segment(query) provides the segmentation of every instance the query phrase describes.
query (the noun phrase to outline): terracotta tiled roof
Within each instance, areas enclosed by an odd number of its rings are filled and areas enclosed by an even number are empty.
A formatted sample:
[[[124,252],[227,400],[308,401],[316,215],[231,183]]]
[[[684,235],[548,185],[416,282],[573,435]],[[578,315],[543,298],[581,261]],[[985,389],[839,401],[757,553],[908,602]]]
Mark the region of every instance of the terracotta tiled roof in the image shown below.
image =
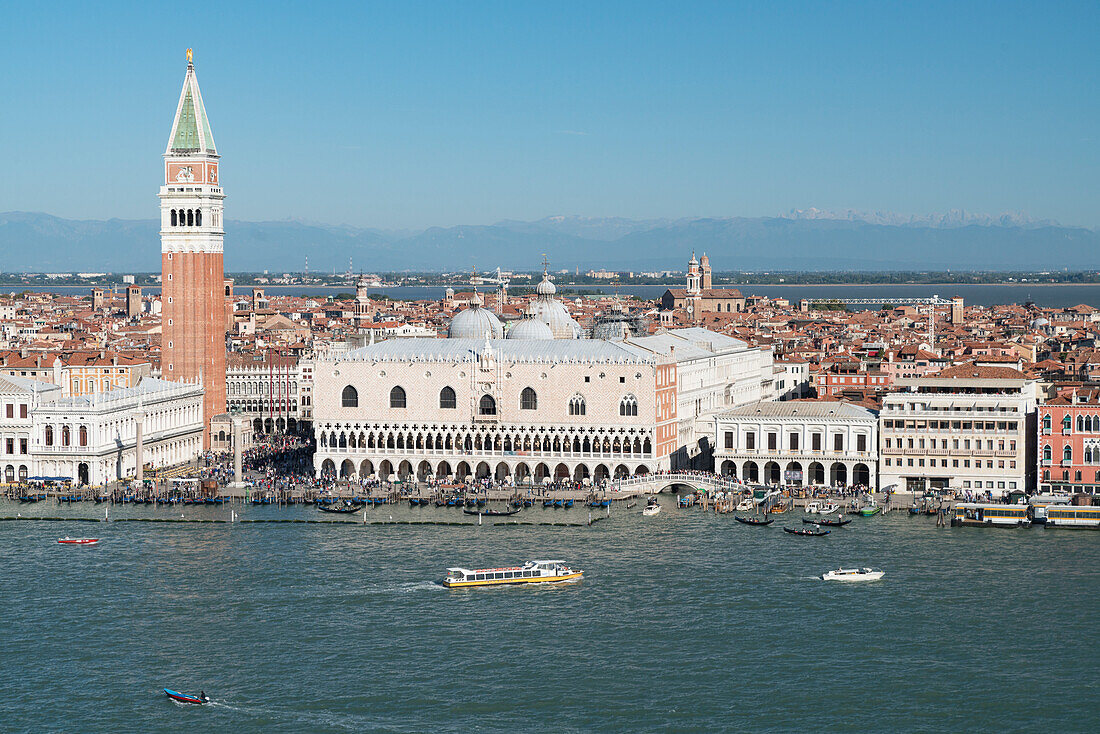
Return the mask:
[[[964,364],[952,366],[930,376],[934,378],[963,379],[1025,379],[1025,375],[1017,369],[1006,367],[978,365],[974,362],[969,362]]]

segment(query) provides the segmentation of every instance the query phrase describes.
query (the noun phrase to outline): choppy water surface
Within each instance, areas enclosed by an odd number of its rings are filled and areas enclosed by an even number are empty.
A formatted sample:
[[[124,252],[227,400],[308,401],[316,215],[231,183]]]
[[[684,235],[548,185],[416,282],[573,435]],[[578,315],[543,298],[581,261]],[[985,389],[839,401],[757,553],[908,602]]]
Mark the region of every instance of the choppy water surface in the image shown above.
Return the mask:
[[[1100,284],[1045,284],[1041,283],[989,284],[894,284],[890,285],[844,284],[797,285],[753,284],[724,284],[720,287],[735,287],[750,295],[760,295],[772,298],[786,298],[796,305],[799,300],[872,299],[875,303],[849,306],[854,310],[873,308],[905,298],[926,298],[936,295],[946,298],[962,295],[967,305],[982,305],[1021,304],[1031,301],[1041,307],[1056,308],[1070,307],[1083,303],[1093,305],[1100,303]],[[567,291],[593,293],[632,295],[640,299],[657,299],[670,287],[683,287],[682,281],[666,285],[632,285],[588,284],[573,286],[559,286],[559,295],[568,295]],[[443,299],[447,286],[388,286],[368,289],[371,294],[406,300]],[[353,290],[351,285],[323,287],[311,286],[269,286],[263,288],[269,296],[297,296],[322,298]],[[0,293],[14,293],[26,289],[36,292],[51,292],[72,295],[90,295],[92,286],[10,286],[0,286]],[[144,294],[159,293],[159,286],[142,286]],[[238,294],[250,294],[250,286],[238,286]],[[461,290],[469,286],[457,283],[454,288]]]
[[[1087,731],[1097,727],[1096,663],[1100,533],[1087,531],[936,529],[931,520],[895,515],[862,519],[823,538],[790,537],[779,529],[799,518],[756,529],[694,510],[676,510],[665,496],[665,511],[652,519],[616,506],[610,519],[589,527],[511,527],[301,524],[0,523],[0,681],[0,729],[7,731],[386,731],[390,732],[831,730],[838,731]],[[510,564],[541,557],[564,558],[587,572],[582,583],[554,587],[445,590],[436,583],[448,565]],[[839,565],[874,565],[888,571],[883,582],[848,586],[822,582],[814,576]],[[451,509],[375,509],[368,519],[465,519]],[[0,513],[102,516],[102,507],[63,508],[0,503]],[[112,515],[227,517],[228,509],[112,509]],[[160,691],[165,687],[211,695],[210,707],[173,705]],[[315,517],[313,509],[245,508],[244,517]],[[582,521],[586,512],[536,509],[518,517]],[[100,535],[98,548],[61,547],[57,536]]]

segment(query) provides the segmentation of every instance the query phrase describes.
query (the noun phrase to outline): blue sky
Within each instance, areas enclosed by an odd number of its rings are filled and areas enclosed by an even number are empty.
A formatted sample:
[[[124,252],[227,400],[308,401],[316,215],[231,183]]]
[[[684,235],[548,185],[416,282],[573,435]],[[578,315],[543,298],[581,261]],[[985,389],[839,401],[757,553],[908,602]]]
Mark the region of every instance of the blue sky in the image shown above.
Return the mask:
[[[0,126],[7,162],[0,180],[0,210],[42,211],[77,218],[154,218],[161,162],[190,47],[219,150],[229,218],[256,220],[285,218],[390,228],[533,219],[553,214],[626,217],[767,216],[797,208],[881,210],[916,214],[961,209],[984,213],[1015,211],[1076,225],[1099,226],[1100,3],[612,3],[125,3],[8,4],[0,34]]]

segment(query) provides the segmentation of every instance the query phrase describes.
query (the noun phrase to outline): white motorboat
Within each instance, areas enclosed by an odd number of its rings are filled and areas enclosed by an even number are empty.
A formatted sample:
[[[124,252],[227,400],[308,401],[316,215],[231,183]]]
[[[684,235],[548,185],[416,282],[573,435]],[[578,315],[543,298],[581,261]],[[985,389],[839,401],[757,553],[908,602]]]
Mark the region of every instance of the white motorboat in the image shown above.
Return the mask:
[[[821,506],[819,502],[814,501],[807,504],[804,509],[804,512],[808,514],[817,514],[821,512]]]
[[[755,502],[751,497],[743,500],[737,505],[736,510],[740,512],[750,512],[755,510],[756,506]]]
[[[823,504],[819,510],[820,514],[825,515],[834,514],[832,513],[838,512],[841,508],[840,504],[835,502],[830,501]]]
[[[653,516],[659,514],[661,510],[661,507],[655,498],[651,498],[641,513],[645,516]]]
[[[855,582],[856,581],[875,581],[881,579],[884,575],[884,571],[876,571],[870,568],[847,569],[839,568],[821,575],[821,579],[828,581]]]

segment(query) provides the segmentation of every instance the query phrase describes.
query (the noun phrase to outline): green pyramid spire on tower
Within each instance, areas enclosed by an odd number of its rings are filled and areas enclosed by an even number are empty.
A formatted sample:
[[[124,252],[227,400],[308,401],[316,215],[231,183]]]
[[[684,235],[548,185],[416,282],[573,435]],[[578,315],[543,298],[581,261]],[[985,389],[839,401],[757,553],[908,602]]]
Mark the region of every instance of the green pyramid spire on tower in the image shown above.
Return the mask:
[[[191,58],[191,52],[188,48],[188,66],[167,149],[165,155],[195,153],[217,155],[213,136],[205,110]]]

